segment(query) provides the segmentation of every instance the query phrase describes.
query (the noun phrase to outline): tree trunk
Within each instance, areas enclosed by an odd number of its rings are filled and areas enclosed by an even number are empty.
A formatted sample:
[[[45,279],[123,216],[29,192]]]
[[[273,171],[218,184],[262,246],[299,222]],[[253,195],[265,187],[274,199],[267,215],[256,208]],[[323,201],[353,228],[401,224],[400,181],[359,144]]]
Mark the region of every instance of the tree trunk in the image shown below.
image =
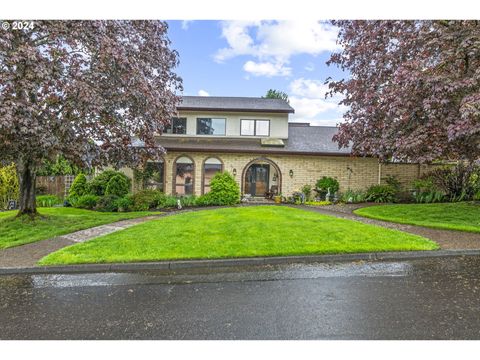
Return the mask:
[[[33,217],[37,215],[35,191],[36,189],[36,167],[30,163],[21,161],[17,163],[17,171],[19,182],[19,211],[17,216],[26,215]]]

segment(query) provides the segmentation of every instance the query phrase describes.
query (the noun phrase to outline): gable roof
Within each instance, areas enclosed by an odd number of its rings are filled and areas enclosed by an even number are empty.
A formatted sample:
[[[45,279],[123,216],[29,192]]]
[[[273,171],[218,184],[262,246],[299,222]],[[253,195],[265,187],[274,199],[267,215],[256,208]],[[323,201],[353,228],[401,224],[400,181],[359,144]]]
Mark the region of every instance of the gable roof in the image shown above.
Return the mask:
[[[203,96],[183,96],[181,101],[177,108],[179,110],[202,110],[215,111],[248,112],[290,113],[294,113],[294,109],[284,100],[280,99],[272,99],[253,97],[225,97]]]
[[[222,152],[245,153],[272,154],[322,155],[346,156],[350,155],[350,148],[345,148],[339,149],[337,143],[333,142],[332,137],[339,130],[335,127],[312,126],[298,125],[290,122],[289,127],[289,138],[283,141],[285,146],[262,146],[262,138],[235,138],[213,137],[196,137],[180,136],[176,137],[164,136],[158,136],[158,144],[162,146],[168,151],[183,151]]]

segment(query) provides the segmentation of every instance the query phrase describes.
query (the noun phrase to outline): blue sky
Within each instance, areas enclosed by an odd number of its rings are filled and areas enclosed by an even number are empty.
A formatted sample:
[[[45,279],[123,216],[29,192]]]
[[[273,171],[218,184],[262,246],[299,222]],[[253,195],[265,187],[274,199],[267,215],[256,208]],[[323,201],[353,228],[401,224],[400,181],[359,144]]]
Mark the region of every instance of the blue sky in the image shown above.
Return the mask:
[[[336,41],[336,29],[327,23],[315,21],[203,21],[169,21],[169,37],[172,42],[172,48],[179,52],[181,62],[176,72],[183,78],[184,95],[225,96],[263,96],[269,88],[285,91],[289,94],[291,104],[296,112],[290,121],[305,121],[317,125],[334,125],[341,121],[345,108],[337,105],[340,98],[324,99],[327,87],[323,83],[329,77],[337,79],[345,77],[339,69],[325,64],[331,53],[337,49]]]

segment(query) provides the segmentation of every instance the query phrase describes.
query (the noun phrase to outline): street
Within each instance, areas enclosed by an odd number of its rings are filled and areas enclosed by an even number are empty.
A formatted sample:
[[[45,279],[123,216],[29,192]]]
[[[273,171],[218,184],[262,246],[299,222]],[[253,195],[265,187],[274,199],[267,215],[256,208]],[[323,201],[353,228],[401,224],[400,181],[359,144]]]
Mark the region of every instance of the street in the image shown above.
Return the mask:
[[[134,273],[106,273],[62,275],[6,275],[0,277],[0,339],[480,339],[480,257],[468,257],[428,259],[396,262],[365,262],[326,264],[303,264],[188,271],[173,273],[148,272]]]

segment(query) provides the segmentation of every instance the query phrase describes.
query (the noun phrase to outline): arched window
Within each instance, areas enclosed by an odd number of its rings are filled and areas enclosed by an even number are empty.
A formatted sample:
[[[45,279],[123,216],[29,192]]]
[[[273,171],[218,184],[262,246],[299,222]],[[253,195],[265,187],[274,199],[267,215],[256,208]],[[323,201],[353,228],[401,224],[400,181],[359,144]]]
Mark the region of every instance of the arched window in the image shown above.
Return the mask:
[[[164,191],[164,163],[163,159],[160,159],[156,161],[150,161],[146,162],[143,172],[143,176],[142,178],[143,184],[143,189],[152,189],[157,190]]]
[[[223,165],[221,161],[217,158],[212,157],[205,160],[204,164],[203,175],[203,192],[204,194],[209,192],[210,190],[210,182],[214,175],[218,172],[222,171],[223,169]]]
[[[182,195],[192,195],[194,190],[194,183],[193,185],[194,177],[194,165],[193,160],[186,156],[181,156],[175,161],[174,166],[174,190],[175,194]]]

